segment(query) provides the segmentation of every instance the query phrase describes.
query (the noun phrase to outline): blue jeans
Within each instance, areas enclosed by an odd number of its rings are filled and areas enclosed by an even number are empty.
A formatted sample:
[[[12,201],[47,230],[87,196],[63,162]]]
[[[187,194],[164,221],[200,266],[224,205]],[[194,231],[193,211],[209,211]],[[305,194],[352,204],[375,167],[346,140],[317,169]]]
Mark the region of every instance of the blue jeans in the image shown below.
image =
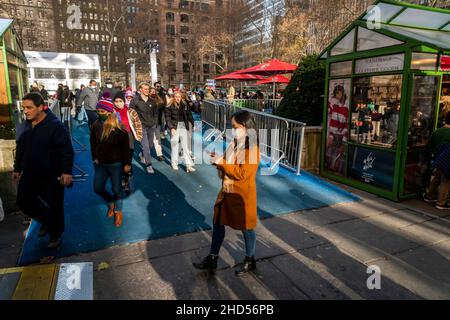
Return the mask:
[[[220,224],[220,213],[218,219],[218,224],[215,223],[213,227],[212,243],[211,244],[210,254],[214,255],[218,255],[224,239],[225,235],[225,226]],[[256,234],[254,230],[243,230],[242,232],[244,237],[245,243],[245,249],[247,257],[254,257],[255,253],[256,241]]]
[[[115,163],[111,164],[100,164],[94,165],[95,172],[94,181],[94,192],[103,198],[109,205],[115,203],[115,210],[120,211],[122,210],[121,188],[122,176],[122,167],[123,167],[121,163]],[[109,177],[111,181],[112,194],[106,190],[106,184]]]

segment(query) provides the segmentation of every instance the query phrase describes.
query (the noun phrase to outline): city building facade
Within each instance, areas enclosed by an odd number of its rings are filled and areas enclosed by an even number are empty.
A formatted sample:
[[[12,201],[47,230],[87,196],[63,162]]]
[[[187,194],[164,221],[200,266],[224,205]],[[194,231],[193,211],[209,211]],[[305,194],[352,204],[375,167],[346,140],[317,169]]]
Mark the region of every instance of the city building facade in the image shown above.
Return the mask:
[[[23,41],[25,51],[38,51],[98,54],[100,60],[103,80],[110,78],[123,86],[129,85],[130,75],[130,63],[135,62],[138,81],[150,81],[149,51],[143,43],[147,40],[155,40],[159,41],[158,64],[158,77],[166,86],[173,85],[199,86],[204,85],[207,79],[216,77],[217,69],[210,61],[197,56],[199,38],[208,30],[207,26],[214,23],[224,15],[232,0],[111,0],[91,1],[69,0],[50,0],[44,1],[28,0],[22,1],[4,0],[0,5],[0,16],[7,17],[15,19],[15,27]]]

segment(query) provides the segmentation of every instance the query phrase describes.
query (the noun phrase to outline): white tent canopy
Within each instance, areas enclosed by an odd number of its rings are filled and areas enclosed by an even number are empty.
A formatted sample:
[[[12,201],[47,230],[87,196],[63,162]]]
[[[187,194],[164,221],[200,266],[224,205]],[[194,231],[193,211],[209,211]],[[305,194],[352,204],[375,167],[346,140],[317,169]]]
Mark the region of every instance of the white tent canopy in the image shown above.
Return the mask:
[[[74,89],[82,84],[87,85],[89,80],[93,79],[100,82],[100,74],[101,70],[99,56],[95,54],[84,54],[66,53],[50,52],[24,51],[28,61],[29,75],[29,79],[30,83],[37,82],[44,85],[50,91],[56,90],[58,83],[62,83],[68,85],[70,89]]]

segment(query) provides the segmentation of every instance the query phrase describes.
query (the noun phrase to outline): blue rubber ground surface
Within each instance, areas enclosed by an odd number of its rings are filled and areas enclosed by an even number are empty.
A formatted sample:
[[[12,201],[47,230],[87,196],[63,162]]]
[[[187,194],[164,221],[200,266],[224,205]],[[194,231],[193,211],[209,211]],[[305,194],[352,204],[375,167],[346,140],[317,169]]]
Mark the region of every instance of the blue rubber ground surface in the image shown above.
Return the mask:
[[[61,247],[57,250],[47,250],[48,237],[38,239],[39,224],[33,222],[29,230],[19,262],[22,265],[39,262],[40,258],[50,256],[62,257],[84,252],[89,252],[117,245],[159,238],[211,228],[213,207],[220,185],[216,169],[212,166],[204,164],[196,166],[197,172],[187,174],[182,165],[178,172],[172,170],[168,162],[154,162],[155,175],[147,175],[142,166],[134,158],[134,171],[136,191],[124,200],[124,220],[121,228],[115,228],[112,219],[107,218],[107,208],[100,197],[93,192],[93,169],[89,150],[76,155],[75,163],[90,174],[87,181],[75,183],[73,188],[66,190],[65,203],[65,213],[66,229],[63,235]],[[359,198],[304,171],[300,177],[280,167],[278,174],[271,176],[257,176],[258,199],[258,218],[265,218],[301,210],[317,208],[335,204],[358,201]],[[83,145],[89,146],[87,126],[82,126],[74,130],[74,135]],[[166,143],[163,151],[168,160],[171,150]]]

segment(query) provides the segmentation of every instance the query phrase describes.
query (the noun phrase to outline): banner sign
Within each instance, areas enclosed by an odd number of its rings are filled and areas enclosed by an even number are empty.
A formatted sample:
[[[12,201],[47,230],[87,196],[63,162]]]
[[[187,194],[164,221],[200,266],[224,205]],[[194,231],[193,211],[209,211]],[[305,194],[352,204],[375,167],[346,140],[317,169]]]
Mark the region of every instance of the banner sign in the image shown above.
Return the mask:
[[[216,85],[216,83],[214,79],[207,79],[207,81],[206,86],[211,87],[215,87]]]
[[[440,66],[440,70],[443,71],[450,71],[450,56],[446,56],[445,55],[441,56]]]
[[[399,71],[403,70],[404,66],[404,62],[405,54],[397,54],[395,55],[383,56],[357,60],[355,68],[355,73],[359,74],[368,73],[373,73],[393,71]]]
[[[365,183],[386,189],[391,191],[393,188],[393,183],[395,163],[395,153],[359,147],[349,147],[348,172],[349,177],[353,178]]]

